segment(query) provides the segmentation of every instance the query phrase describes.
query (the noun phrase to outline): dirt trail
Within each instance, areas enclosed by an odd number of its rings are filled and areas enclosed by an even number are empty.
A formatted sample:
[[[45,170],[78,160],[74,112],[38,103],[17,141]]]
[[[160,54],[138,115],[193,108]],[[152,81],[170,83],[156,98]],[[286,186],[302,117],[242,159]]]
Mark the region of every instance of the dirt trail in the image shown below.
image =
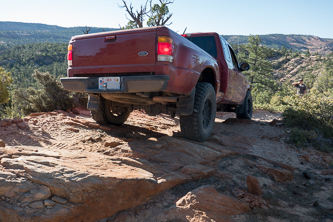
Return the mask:
[[[252,120],[237,120],[233,114],[218,112],[212,136],[205,142],[199,143],[183,139],[180,131],[178,118],[172,119],[165,115],[150,117],[139,111],[134,111],[122,127],[97,125],[85,110],[73,110],[74,114],[61,111],[33,114],[22,119],[6,120],[0,121],[0,221],[190,221],[333,221],[333,156],[310,148],[298,148],[285,143],[288,130],[282,123],[280,114],[263,111],[256,111]]]

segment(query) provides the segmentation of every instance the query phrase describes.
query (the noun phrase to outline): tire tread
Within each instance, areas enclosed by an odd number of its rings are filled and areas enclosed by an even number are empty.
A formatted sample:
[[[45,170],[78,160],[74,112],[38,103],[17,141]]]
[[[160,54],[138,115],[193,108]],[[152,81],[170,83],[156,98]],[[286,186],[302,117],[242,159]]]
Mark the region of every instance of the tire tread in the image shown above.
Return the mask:
[[[209,137],[211,131],[209,130],[210,131],[208,135],[205,133],[203,131],[200,127],[199,121],[200,115],[198,111],[202,105],[205,101],[203,101],[205,98],[207,93],[209,93],[212,89],[214,92],[214,100],[215,100],[215,93],[214,89],[211,84],[203,82],[199,82],[196,87],[195,99],[194,104],[194,109],[192,114],[191,115],[183,116],[180,117],[180,121],[181,131],[185,138],[187,138],[192,140],[201,142],[205,140]],[[216,104],[211,108],[215,109],[213,112],[216,112]],[[212,103],[216,103],[216,101],[212,101],[214,102]],[[213,126],[208,126],[211,127]],[[215,117],[215,113],[214,116]],[[214,119],[215,122],[215,118]]]

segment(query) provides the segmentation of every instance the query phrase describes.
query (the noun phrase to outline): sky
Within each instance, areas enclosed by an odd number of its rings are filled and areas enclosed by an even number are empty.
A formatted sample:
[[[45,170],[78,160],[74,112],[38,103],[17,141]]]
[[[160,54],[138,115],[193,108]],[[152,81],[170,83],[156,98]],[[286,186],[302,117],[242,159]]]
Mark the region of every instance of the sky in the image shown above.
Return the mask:
[[[276,34],[291,34],[312,35],[324,38],[329,38],[333,39],[333,0],[200,0],[174,0],[173,4],[169,5],[169,9],[173,14],[171,20],[172,24],[168,27],[180,34],[184,32],[185,28],[187,33],[200,32],[216,32],[222,35],[253,35]],[[38,23],[68,27],[82,26],[97,27],[119,28],[119,25],[124,26],[127,22],[125,9],[118,6],[123,4],[121,0],[8,0],[0,0],[0,21],[11,21],[33,23]],[[134,9],[138,9],[140,5],[145,3],[145,0],[126,0],[128,3],[133,2]],[[159,1],[153,0],[154,3]]]

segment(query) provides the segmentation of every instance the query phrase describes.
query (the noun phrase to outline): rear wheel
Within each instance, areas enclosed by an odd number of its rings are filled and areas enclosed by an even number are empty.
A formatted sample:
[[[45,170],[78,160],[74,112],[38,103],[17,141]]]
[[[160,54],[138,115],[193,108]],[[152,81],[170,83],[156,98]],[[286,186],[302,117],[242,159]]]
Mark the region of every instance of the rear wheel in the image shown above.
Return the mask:
[[[112,102],[106,100],[105,109],[105,114],[107,122],[107,123],[120,126],[121,125],[126,121],[130,114],[130,112],[127,107],[112,107]]]
[[[216,102],[215,91],[211,84],[203,82],[199,82],[196,87],[195,99],[193,113],[190,115],[180,116],[180,124],[181,130],[185,138],[201,142],[206,140],[210,135],[212,131],[214,125],[216,112]]]
[[[252,117],[253,107],[253,103],[252,98],[251,91],[248,91],[243,102],[243,103],[240,108],[238,112],[236,112],[236,114],[237,118],[242,119],[251,119]]]
[[[111,101],[101,98],[100,104],[98,110],[91,111],[92,117],[96,122],[104,124],[110,124],[119,126],[123,124],[126,121],[130,114],[130,111],[125,107],[113,107]]]

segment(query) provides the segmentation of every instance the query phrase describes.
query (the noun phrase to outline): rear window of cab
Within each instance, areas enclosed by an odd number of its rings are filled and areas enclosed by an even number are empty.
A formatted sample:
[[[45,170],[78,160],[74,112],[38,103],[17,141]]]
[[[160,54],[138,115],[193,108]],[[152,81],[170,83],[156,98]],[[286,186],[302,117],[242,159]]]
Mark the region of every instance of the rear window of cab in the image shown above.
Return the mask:
[[[217,58],[217,53],[216,44],[214,36],[204,36],[200,37],[185,37],[189,40],[204,50],[208,53],[215,58]]]

